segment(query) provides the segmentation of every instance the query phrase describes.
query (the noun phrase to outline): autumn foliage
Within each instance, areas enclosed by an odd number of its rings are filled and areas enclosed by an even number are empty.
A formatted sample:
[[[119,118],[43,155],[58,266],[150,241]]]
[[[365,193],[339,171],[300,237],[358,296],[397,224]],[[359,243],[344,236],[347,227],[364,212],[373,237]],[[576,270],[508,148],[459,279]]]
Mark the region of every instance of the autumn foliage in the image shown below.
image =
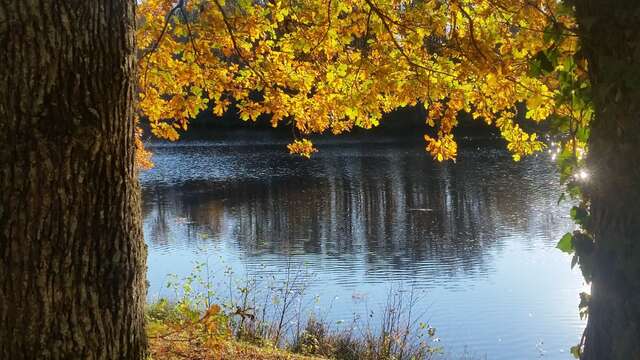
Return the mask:
[[[590,114],[567,93],[566,84],[586,81],[585,64],[579,65],[574,59],[578,47],[572,11],[556,1],[536,0],[433,0],[419,1],[397,0],[189,1],[145,0],[138,7],[138,24],[140,112],[149,119],[152,131],[158,137],[176,141],[180,131],[188,128],[189,120],[205,110],[219,116],[234,105],[243,121],[254,121],[262,116],[268,118],[272,126],[291,125],[296,137],[288,149],[308,157],[316,150],[306,137],[315,133],[341,134],[355,127],[370,128],[378,125],[383,114],[400,107],[422,103],[428,110],[425,129],[426,150],[438,160],[456,159],[457,147],[453,131],[457,125],[460,111],[498,128],[516,160],[546,146],[535,133],[527,133],[516,119],[521,115],[536,123],[553,116],[573,124],[588,121]]]

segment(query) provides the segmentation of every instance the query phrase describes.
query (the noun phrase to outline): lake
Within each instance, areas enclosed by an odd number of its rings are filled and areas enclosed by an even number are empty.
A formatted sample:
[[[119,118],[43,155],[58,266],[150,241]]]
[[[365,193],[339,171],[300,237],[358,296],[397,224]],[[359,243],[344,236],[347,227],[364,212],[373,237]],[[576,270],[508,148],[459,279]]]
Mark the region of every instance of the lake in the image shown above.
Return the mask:
[[[408,287],[422,295],[417,305],[424,321],[437,329],[438,344],[452,359],[467,354],[474,358],[501,359],[571,359],[569,348],[578,342],[585,323],[578,316],[579,293],[587,288],[578,269],[571,270],[571,257],[554,248],[559,238],[574,227],[568,215],[570,203],[557,204],[561,189],[556,171],[546,153],[516,163],[500,146],[466,141],[461,146],[457,163],[436,164],[424,150],[424,144],[396,138],[369,140],[344,139],[320,142],[319,151],[309,160],[287,154],[285,141],[257,133],[218,140],[150,144],[156,168],[141,174],[145,239],[148,245],[149,298],[171,297],[173,292],[165,287],[168,273],[183,277],[191,272],[196,260],[208,259],[218,280],[224,285],[225,271],[241,277],[259,274],[282,274],[294,264],[304,267],[307,284],[305,300],[324,312],[327,319],[338,324],[377,308],[387,300],[389,289]]]

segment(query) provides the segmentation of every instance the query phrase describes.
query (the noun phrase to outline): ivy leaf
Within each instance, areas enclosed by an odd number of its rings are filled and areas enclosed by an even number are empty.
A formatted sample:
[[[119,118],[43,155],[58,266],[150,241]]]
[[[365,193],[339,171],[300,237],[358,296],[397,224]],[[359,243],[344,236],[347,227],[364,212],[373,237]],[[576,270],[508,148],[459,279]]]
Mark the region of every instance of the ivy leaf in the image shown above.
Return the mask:
[[[574,206],[570,211],[570,215],[571,217],[577,224],[584,225],[588,217],[588,213],[585,208]]]
[[[560,240],[555,247],[562,251],[566,253],[572,253],[574,249],[572,243],[573,237],[572,233],[566,233]]]

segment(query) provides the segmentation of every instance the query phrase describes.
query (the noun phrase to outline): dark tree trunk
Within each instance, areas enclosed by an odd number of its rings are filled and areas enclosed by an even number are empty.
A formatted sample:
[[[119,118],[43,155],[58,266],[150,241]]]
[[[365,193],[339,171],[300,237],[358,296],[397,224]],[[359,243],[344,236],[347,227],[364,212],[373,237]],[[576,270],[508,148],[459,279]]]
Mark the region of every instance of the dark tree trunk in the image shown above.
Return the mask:
[[[134,0],[0,0],[0,359],[141,359],[145,353],[143,306],[145,299],[145,248],[141,233],[139,192],[134,164],[134,127],[132,116],[134,96]]]
[[[588,60],[596,114],[591,132],[587,164],[591,177],[585,187],[585,194],[590,203],[591,218],[586,225],[595,242],[595,249],[587,259],[587,271],[592,273],[592,290],[583,356],[584,360],[631,359],[640,359],[640,0],[575,0],[577,16],[580,25],[581,39]]]

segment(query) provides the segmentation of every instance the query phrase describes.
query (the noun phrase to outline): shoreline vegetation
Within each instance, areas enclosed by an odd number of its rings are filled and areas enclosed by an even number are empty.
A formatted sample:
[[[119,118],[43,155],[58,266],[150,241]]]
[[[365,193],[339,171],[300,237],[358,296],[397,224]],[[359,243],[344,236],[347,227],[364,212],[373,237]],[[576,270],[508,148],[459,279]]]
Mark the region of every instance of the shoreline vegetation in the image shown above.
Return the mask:
[[[420,321],[424,314],[416,313],[416,304],[421,299],[412,288],[406,289],[401,286],[389,288],[386,304],[379,309],[370,310],[364,318],[356,315],[348,322],[329,322],[326,316],[331,306],[322,313],[317,311],[317,298],[310,304],[303,295],[312,278],[311,273],[301,264],[288,266],[284,273],[277,275],[248,277],[238,280],[229,268],[224,272],[226,286],[224,297],[215,290],[221,289],[215,281],[208,261],[195,263],[193,272],[181,279],[172,274],[166,286],[174,292],[170,299],[159,298],[147,303],[145,315],[151,360],[178,359],[246,359],[269,360],[281,359],[304,360],[330,359],[343,360],[426,360],[441,352],[434,328]]]

